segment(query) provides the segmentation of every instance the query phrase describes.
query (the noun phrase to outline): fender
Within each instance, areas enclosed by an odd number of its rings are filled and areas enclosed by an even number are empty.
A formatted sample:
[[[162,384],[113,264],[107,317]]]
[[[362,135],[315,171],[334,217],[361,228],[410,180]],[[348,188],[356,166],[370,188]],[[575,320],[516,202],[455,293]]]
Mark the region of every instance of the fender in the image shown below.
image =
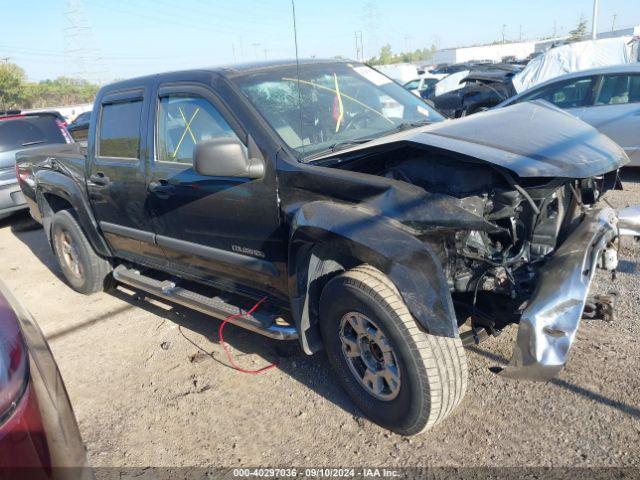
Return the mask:
[[[385,273],[396,286],[413,317],[428,333],[439,336],[454,337],[459,336],[453,304],[441,264],[435,252],[400,223],[360,206],[347,205],[326,201],[317,201],[302,206],[294,215],[290,234],[288,272],[289,288],[293,317],[299,332],[303,349],[309,354],[314,353],[322,348],[317,326],[317,304],[321,287],[314,288],[314,281],[362,263],[370,264]]]
[[[55,212],[44,196],[49,193],[65,200],[72,206],[76,213],[78,222],[97,253],[105,257],[111,257],[112,253],[101,234],[86,194],[73,179],[61,173],[50,170],[39,170],[35,175],[37,188],[36,198],[42,217],[42,223],[46,234],[50,242],[52,217]]]

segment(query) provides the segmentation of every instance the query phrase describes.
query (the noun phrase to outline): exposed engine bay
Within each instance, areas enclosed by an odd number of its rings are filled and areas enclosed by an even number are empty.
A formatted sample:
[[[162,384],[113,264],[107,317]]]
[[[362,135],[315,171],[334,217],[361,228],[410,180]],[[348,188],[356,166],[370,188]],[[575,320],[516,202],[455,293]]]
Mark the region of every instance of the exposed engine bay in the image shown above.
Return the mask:
[[[586,179],[556,178],[520,178],[506,169],[444,152],[425,151],[419,148],[405,147],[349,160],[341,167],[411,184],[422,188],[440,205],[449,201],[482,221],[470,223],[468,227],[460,223],[453,229],[443,217],[442,227],[425,228],[420,237],[438,252],[451,292],[459,325],[468,325],[462,339],[467,343],[478,342],[489,334],[497,335],[508,324],[517,323],[536,285],[538,269],[575,228],[584,210],[596,204],[603,194],[617,185],[617,171]]]

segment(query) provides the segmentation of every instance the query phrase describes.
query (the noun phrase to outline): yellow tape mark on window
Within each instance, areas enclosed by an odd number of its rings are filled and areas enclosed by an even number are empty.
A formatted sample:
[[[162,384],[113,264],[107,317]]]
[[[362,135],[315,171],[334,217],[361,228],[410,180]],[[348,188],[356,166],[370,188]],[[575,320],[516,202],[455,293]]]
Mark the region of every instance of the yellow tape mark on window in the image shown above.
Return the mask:
[[[185,123],[185,129],[173,153],[172,158],[176,158],[181,145],[187,133],[189,133],[195,145],[196,140],[194,135],[190,127],[191,124],[195,118],[199,111],[199,107],[195,110],[189,121],[187,121],[185,116],[180,106],[179,109],[180,113]]]
[[[395,126],[395,123],[384,115],[383,113],[377,110],[346,94],[342,93],[341,97],[349,100],[375,113],[380,116],[391,124]],[[294,82],[312,86],[324,90],[334,93],[337,93],[335,89],[330,88],[313,82],[287,77],[283,77],[282,80]]]
[[[337,119],[336,122],[335,132],[337,133],[338,132],[344,116],[344,112],[341,95],[340,92],[337,76],[334,72],[334,81],[338,102],[339,114]]]

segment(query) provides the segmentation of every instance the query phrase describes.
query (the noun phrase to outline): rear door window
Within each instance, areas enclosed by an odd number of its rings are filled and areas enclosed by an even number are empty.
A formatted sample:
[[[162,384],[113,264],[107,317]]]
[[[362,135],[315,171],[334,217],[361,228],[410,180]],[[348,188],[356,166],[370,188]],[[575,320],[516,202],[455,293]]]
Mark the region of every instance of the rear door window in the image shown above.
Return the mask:
[[[43,144],[62,143],[68,143],[64,135],[63,136],[62,126],[53,115],[43,115],[41,116],[25,116],[2,120],[0,117],[0,152],[17,150]]]
[[[621,104],[636,103],[640,102],[640,75],[624,74],[618,74],[614,75],[604,75],[599,93],[594,104],[599,106],[604,105],[616,105]]]
[[[139,159],[141,117],[142,111],[142,100],[136,100],[134,101],[128,101],[104,104],[102,108],[100,120],[98,150],[98,156],[105,157],[135,159]]]

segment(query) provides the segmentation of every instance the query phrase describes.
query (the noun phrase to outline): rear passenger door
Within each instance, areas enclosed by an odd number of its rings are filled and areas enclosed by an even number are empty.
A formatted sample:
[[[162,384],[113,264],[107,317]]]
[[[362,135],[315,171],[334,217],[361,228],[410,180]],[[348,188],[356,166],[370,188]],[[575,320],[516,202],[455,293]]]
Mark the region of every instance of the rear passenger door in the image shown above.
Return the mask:
[[[103,97],[97,112],[95,132],[92,138],[93,143],[88,146],[93,158],[89,168],[87,183],[88,192],[95,215],[106,239],[116,256],[137,261],[165,263],[163,253],[154,243],[154,234],[149,213],[146,207],[146,164],[149,154],[145,139],[149,102],[145,89],[141,88],[110,93]]]
[[[624,149],[634,165],[640,165],[640,74],[617,73],[603,75],[598,87],[593,106],[584,110],[578,117],[589,123],[608,136]]]

